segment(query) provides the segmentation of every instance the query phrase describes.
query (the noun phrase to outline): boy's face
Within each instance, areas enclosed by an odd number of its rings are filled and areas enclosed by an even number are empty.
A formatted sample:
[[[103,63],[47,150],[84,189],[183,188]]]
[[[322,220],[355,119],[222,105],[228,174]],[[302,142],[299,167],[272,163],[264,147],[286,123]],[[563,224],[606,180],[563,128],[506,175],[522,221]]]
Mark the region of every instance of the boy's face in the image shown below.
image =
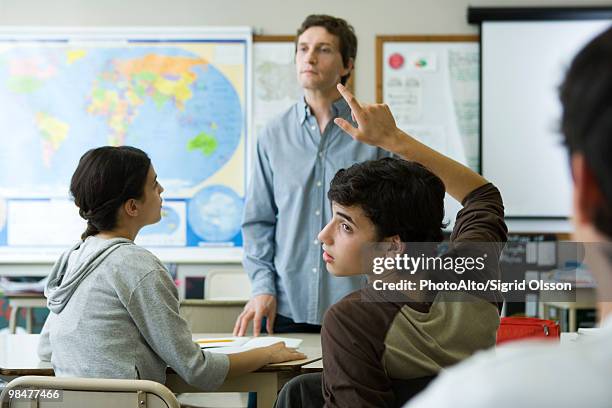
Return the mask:
[[[363,252],[366,247],[377,240],[376,227],[359,206],[342,206],[332,201],[332,218],[319,234],[318,238],[323,248],[323,257],[328,271],[335,276],[347,276],[363,274]]]
[[[350,72],[350,67],[344,67],[341,53],[339,47],[339,40],[335,35],[331,34],[323,27],[318,26],[314,26],[309,28],[300,35],[297,42],[296,59],[296,66],[299,84],[305,89],[318,90],[324,90],[334,88],[340,81],[342,76],[346,75]]]

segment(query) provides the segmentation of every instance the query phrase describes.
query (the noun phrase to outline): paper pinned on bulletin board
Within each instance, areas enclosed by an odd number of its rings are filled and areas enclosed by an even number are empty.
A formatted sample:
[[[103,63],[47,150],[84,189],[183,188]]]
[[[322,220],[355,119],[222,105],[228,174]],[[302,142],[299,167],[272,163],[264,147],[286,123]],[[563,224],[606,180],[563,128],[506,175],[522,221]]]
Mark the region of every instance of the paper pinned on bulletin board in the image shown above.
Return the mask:
[[[479,84],[479,48],[477,36],[378,36],[377,41],[377,102],[388,104],[399,128],[403,130],[423,143],[449,157],[466,165],[476,171],[480,171],[479,136],[479,111],[480,107]],[[446,220],[451,228],[460,205],[448,196],[445,201]]]

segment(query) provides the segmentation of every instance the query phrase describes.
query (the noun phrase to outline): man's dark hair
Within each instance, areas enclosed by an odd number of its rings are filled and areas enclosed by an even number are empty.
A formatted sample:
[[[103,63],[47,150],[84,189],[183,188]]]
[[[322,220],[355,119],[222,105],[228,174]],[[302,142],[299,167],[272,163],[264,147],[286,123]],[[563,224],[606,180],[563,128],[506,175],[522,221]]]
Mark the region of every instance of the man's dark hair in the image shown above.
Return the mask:
[[[151,162],[146,153],[139,149],[128,146],[115,147],[106,146],[89,150],[81,158],[71,180],[70,191],[79,210],[79,215],[87,221],[87,227],[80,239],[84,239],[101,231],[113,230],[117,223],[117,212],[121,205],[131,198],[139,198],[143,196],[147,176]]]
[[[442,180],[425,167],[418,163],[395,158],[385,158],[356,164],[347,169],[343,169],[337,172],[332,181],[328,193],[329,200],[344,206],[359,206],[375,226],[378,240],[398,234],[402,242],[441,242],[443,238],[442,229],[447,225],[443,224],[445,187]]]
[[[570,154],[578,152],[584,155],[587,164],[592,172],[605,199],[604,203],[595,212],[593,221],[596,228],[607,236],[612,238],[612,26],[594,39],[584,48],[577,55],[573,60],[560,90],[560,97],[563,108],[561,127]]]
[[[336,36],[339,41],[339,47],[343,62],[343,66],[347,68],[350,58],[355,62],[357,51],[357,39],[353,27],[343,19],[327,15],[313,15],[308,16],[302,23],[297,32],[295,43],[297,53],[297,43],[299,36],[312,27],[323,27],[331,34]],[[352,73],[350,72],[341,78],[342,85],[345,85]]]

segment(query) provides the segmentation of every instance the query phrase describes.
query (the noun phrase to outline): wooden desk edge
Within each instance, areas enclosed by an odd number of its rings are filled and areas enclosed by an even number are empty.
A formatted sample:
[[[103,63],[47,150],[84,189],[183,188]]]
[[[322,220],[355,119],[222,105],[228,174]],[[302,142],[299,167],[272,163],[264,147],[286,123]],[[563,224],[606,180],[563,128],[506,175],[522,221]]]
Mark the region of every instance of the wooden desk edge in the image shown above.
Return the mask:
[[[20,376],[29,375],[50,376],[54,376],[54,371],[52,368],[30,369],[25,370],[23,369],[4,368],[0,368],[0,375],[5,376]]]
[[[307,359],[281,363],[270,364],[263,367],[254,372],[266,372],[289,371],[301,371],[303,366],[313,363],[322,359],[322,357],[312,357]]]

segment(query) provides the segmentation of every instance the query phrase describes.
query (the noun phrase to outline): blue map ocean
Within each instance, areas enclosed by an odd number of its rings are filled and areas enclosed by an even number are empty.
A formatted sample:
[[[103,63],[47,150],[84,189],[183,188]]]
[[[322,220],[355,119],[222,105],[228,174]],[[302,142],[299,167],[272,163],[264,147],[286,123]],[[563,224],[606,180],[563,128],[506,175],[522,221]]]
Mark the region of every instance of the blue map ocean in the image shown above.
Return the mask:
[[[195,54],[179,47],[82,47],[86,54],[81,58],[70,62],[66,57],[69,46],[16,47],[0,53],[0,128],[4,130],[0,135],[0,197],[67,198],[70,178],[82,154],[91,148],[113,143],[116,133],[109,115],[88,112],[93,96],[94,88],[117,92],[120,98],[127,100],[130,86],[125,78],[112,75],[115,62],[141,58],[151,54],[172,57],[200,58]],[[175,192],[196,187],[217,172],[237,152],[245,123],[244,111],[237,91],[227,78],[211,63],[191,66],[190,70],[197,78],[188,86],[192,96],[182,106],[171,98],[160,101],[144,95],[142,104],[134,107],[127,124],[123,144],[139,147],[149,154],[159,178],[166,188],[165,197],[171,197]],[[202,225],[214,225],[208,220],[191,217],[188,221],[196,224],[190,226],[204,240],[222,236],[223,240],[241,242],[239,235],[240,220],[224,217],[225,221],[234,225],[223,226],[222,231],[239,231],[231,237],[226,234],[202,233]],[[37,120],[41,113],[69,126],[64,139],[59,138],[51,142],[44,137]],[[21,89],[15,89],[15,66],[29,69],[34,79]],[[203,148],[192,141],[202,134],[206,135],[207,146]],[[233,201],[238,195],[231,190],[228,197]],[[173,225],[175,220],[167,220],[164,226]],[[37,76],[36,69],[43,73]]]

